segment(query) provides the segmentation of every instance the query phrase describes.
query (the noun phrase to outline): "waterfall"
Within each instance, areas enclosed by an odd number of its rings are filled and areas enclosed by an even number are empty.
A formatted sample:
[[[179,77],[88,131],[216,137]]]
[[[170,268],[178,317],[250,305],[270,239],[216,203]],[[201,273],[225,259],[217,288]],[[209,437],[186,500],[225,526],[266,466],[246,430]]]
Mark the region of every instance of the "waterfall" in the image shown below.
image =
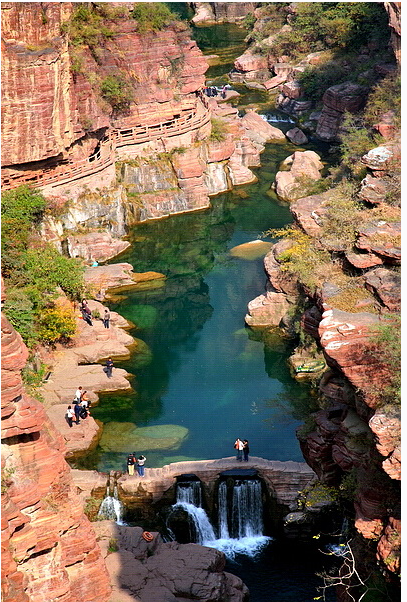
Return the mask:
[[[229,539],[228,519],[227,504],[227,486],[226,481],[222,481],[219,486],[218,497],[218,525],[219,535],[220,539]]]
[[[260,114],[260,115],[263,119],[269,123],[292,123],[292,124],[296,123],[294,119],[287,115],[283,115],[274,113],[268,113],[264,114]]]
[[[262,512],[261,483],[257,480],[244,480],[242,481],[236,481],[233,491],[233,503],[232,508],[233,516],[233,520],[232,524],[235,537],[238,539],[262,536],[263,528]]]
[[[201,481],[190,481],[188,482],[182,482],[178,483],[177,488],[177,503],[183,503],[192,504],[198,507],[202,506]]]
[[[234,481],[230,489],[226,480],[221,481],[218,492],[218,519],[217,523],[218,539],[202,504],[201,482],[195,481],[178,483],[176,501],[172,507],[173,511],[181,508],[187,513],[194,528],[196,543],[221,550],[229,559],[233,560],[237,554],[243,554],[254,558],[269,542],[271,538],[263,535],[263,522],[262,489],[260,479],[239,479]]]
[[[98,514],[98,518],[105,519],[115,520],[119,524],[123,524],[122,520],[123,512],[123,506],[122,502],[118,499],[118,495],[117,486],[114,486],[113,495],[110,495],[110,483],[108,483],[107,488],[106,495],[101,504]]]

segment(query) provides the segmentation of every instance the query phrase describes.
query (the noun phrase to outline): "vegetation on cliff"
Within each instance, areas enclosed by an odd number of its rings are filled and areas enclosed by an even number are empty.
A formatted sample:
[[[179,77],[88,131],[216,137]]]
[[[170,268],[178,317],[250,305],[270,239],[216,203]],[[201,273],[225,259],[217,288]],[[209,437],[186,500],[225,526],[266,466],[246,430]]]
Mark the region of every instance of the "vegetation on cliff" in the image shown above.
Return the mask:
[[[71,300],[80,298],[84,291],[83,276],[84,265],[80,262],[62,255],[54,246],[43,241],[40,230],[41,221],[48,209],[46,201],[41,193],[26,186],[21,186],[15,190],[4,192],[2,196],[2,272],[7,288],[7,297],[4,307],[5,313],[28,346],[33,347],[39,341],[52,342],[71,336],[75,331],[75,322],[72,311],[58,306],[55,302],[62,292]]]

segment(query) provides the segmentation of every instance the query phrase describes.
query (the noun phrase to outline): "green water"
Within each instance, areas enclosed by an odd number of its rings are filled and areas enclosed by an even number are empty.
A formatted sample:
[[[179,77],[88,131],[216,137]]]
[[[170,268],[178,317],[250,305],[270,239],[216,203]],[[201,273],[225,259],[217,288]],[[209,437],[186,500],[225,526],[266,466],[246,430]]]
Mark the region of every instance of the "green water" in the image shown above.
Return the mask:
[[[175,216],[138,225],[132,233],[132,248],[119,259],[130,262],[136,271],[156,270],[167,275],[165,287],[156,290],[126,293],[112,308],[138,326],[131,334],[147,343],[152,353],[152,363],[141,366],[137,354],[128,361],[115,363],[132,374],[134,391],[100,395],[100,405],[93,409],[92,415],[105,423],[105,432],[115,427],[114,423],[133,423],[139,427],[170,424],[188,428],[188,436],[179,447],[170,449],[129,449],[125,451],[145,452],[149,466],[159,466],[182,459],[204,459],[233,455],[233,442],[237,436],[249,439],[253,455],[276,460],[303,460],[294,431],[307,411],[310,400],[308,391],[291,378],[287,364],[291,344],[278,332],[270,334],[266,342],[244,325],[247,302],[265,291],[266,279],[262,257],[252,260],[232,256],[229,251],[235,246],[256,239],[265,229],[284,226],[292,220],[287,204],[279,203],[269,187],[280,162],[295,148],[289,144],[269,145],[262,155],[262,168],[255,169],[259,180],[213,198],[212,209]],[[126,452],[104,451],[99,447],[75,465],[104,471],[124,468]]]
[[[210,81],[223,76],[232,70],[235,59],[239,56],[246,50],[247,46],[244,40],[249,32],[244,28],[232,23],[222,23],[217,25],[202,27],[192,27],[192,35],[199,47],[205,55],[218,55],[217,63],[210,66],[206,73],[206,80]],[[223,77],[225,83],[227,78]]]
[[[131,374],[132,391],[101,394],[99,405],[92,410],[92,416],[105,424],[100,446],[74,465],[103,471],[124,469],[127,453],[133,451],[147,455],[147,466],[158,466],[184,459],[209,459],[232,455],[235,437],[248,438],[252,454],[269,459],[304,461],[294,432],[314,402],[307,389],[291,378],[287,363],[292,344],[277,329],[265,338],[244,326],[248,302],[265,291],[266,277],[263,264],[264,254],[254,259],[239,258],[229,253],[233,247],[257,239],[267,229],[281,227],[293,221],[287,203],[281,203],[270,188],[281,161],[299,147],[287,143],[269,144],[261,156],[261,168],[253,168],[258,180],[212,198],[212,208],[205,210],[151,221],[137,226],[131,233],[132,247],[118,260],[130,262],[138,272],[153,270],[166,274],[165,287],[148,291],[125,293],[112,307],[136,326],[130,333],[147,344],[151,354],[134,355],[127,361],[114,363]],[[220,54],[218,74],[224,74],[232,67],[234,58],[243,52],[245,31],[234,24],[192,29],[203,52]],[[261,104],[262,111],[282,119],[285,115],[274,109],[274,101],[267,93],[240,86],[239,108],[243,109],[253,103]],[[293,125],[288,121],[276,123],[284,132]],[[134,433],[150,435],[139,442],[132,437]]]

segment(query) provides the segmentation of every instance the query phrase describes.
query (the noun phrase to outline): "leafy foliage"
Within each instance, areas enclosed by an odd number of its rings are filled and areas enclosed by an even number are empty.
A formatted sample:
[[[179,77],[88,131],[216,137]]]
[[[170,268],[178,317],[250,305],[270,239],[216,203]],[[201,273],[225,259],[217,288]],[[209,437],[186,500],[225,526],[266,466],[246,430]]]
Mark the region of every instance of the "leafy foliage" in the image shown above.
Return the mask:
[[[92,47],[98,45],[104,40],[113,36],[113,32],[105,23],[106,14],[97,6],[90,7],[85,3],[78,3],[78,6],[69,21],[62,24],[61,28],[63,33],[67,34],[69,38],[69,43],[74,46],[88,45]]]
[[[376,332],[371,338],[371,348],[370,353],[378,362],[384,366],[388,373],[387,385],[379,390],[372,391],[379,405],[383,406],[385,405],[393,407],[401,405],[401,320],[399,315],[395,314],[389,314],[386,318],[379,326],[375,328]]]
[[[52,295],[58,286],[72,299],[79,298],[83,295],[83,279],[84,265],[77,260],[61,255],[51,244],[45,244],[37,247],[28,249],[25,255],[25,264],[27,272],[27,282],[32,292],[32,300],[37,303],[41,301],[35,296],[44,294]]]
[[[75,317],[73,311],[65,308],[55,307],[50,307],[39,313],[37,328],[39,339],[47,343],[53,343],[57,341],[71,337],[75,333],[76,327]]]
[[[215,118],[211,118],[211,133],[209,137],[209,141],[214,141],[221,142],[226,138],[227,130],[225,123],[219,119]]]
[[[27,185],[23,185],[12,191],[7,191],[2,194],[1,217],[1,223],[2,241],[1,245],[2,253],[2,272],[5,277],[9,277],[13,271],[15,277],[24,269],[23,262],[23,252],[27,247],[33,227],[39,224],[44,212],[46,205],[46,201],[42,195],[38,191],[30,189]]]
[[[155,32],[161,30],[172,21],[178,18],[176,17],[166,5],[165,3],[156,3],[143,3],[135,3],[131,16],[137,21],[137,30],[141,33],[145,33],[151,31]]]
[[[401,77],[400,72],[396,71],[388,75],[375,85],[368,99],[364,112],[364,118],[367,124],[372,126],[379,121],[383,114],[391,110],[394,114],[393,120],[395,127],[399,127],[401,118]]]
[[[368,152],[372,148],[380,144],[382,140],[381,136],[374,134],[371,130],[364,128],[363,117],[346,112],[344,118],[340,135],[340,140],[341,162],[353,177],[360,179],[365,175],[365,170],[359,162],[362,156]]]
[[[40,193],[24,185],[15,190],[3,193],[2,214],[2,232],[3,274],[7,288],[7,295],[3,310],[28,347],[34,347],[39,338],[48,341],[54,341],[73,333],[75,322],[70,323],[66,316],[56,316],[51,313],[44,322],[44,312],[54,311],[53,300],[59,287],[70,299],[81,298],[84,288],[83,276],[84,266],[78,260],[69,258],[60,254],[55,247],[48,243],[43,243],[37,230],[46,209],[46,201]]]
[[[387,14],[381,3],[355,2],[305,2],[296,4],[296,12],[290,22],[292,30],[278,35],[273,45],[273,51],[277,54],[285,54],[295,57],[312,52],[328,49],[338,49],[343,52],[356,50],[365,44],[374,43],[386,47],[389,37],[389,29],[387,25]]]
[[[274,237],[283,237],[291,242],[291,246],[278,256],[278,260],[281,264],[281,270],[287,272],[298,279],[300,283],[313,291],[320,284],[326,275],[326,268],[330,260],[330,254],[325,250],[319,248],[316,241],[296,227],[290,226],[280,229],[271,229],[264,234]]]
[[[103,79],[100,85],[100,89],[102,97],[117,111],[122,111],[128,108],[130,103],[134,97],[132,88],[130,85],[122,75],[117,75],[113,74],[108,76]]]

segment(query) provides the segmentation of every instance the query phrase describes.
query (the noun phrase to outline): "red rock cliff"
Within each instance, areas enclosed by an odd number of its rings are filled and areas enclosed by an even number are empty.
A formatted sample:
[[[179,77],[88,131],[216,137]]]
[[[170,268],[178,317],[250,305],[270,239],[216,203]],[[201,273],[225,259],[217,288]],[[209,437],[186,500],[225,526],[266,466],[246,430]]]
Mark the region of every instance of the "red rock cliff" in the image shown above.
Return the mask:
[[[2,602],[42,602],[46,600],[69,602],[107,602],[111,590],[105,564],[91,524],[84,513],[71,478],[70,468],[64,459],[64,444],[61,436],[49,421],[41,404],[24,392],[20,373],[26,361],[28,352],[20,337],[2,313],[1,324],[2,367],[1,373],[2,383],[1,409],[2,415],[2,511],[1,534],[2,569]]]
[[[6,2],[1,5],[2,13],[2,165],[13,165],[53,158],[58,159],[75,156],[76,159],[89,156],[106,128],[113,124],[118,127],[159,122],[173,117],[196,98],[194,92],[204,84],[204,74],[208,65],[196,43],[191,40],[186,26],[177,22],[161,31],[138,35],[136,22],[125,9],[121,15],[111,19],[104,17],[103,23],[110,35],[90,49],[86,43],[69,49],[68,36],[61,33],[61,25],[69,21],[75,9],[74,3],[24,3]],[[101,97],[101,82],[108,76],[122,77],[127,82],[133,101],[120,115],[113,115],[112,107]],[[128,12],[128,3],[123,3]]]

